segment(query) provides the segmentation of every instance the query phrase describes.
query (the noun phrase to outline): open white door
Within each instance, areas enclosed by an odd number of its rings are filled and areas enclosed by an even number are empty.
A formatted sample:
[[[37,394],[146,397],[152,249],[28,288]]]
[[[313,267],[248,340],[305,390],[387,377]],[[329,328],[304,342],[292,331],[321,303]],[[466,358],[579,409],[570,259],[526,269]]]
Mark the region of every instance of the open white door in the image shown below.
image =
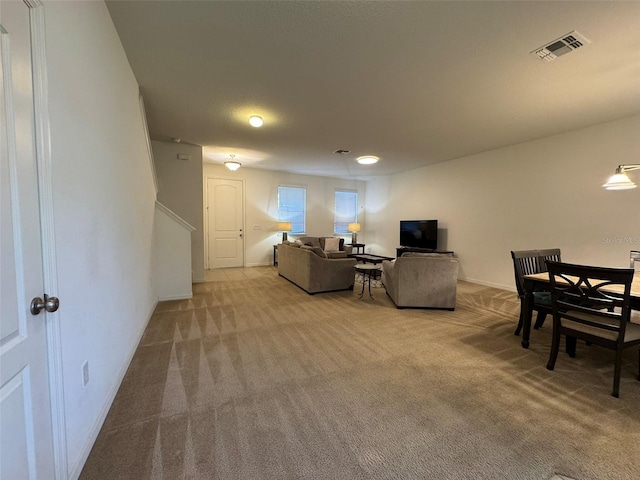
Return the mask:
[[[207,178],[207,246],[208,260],[207,264],[209,269],[235,267],[240,267],[244,266],[243,187],[243,180],[234,180]]]
[[[34,316],[30,311],[30,303],[34,297],[43,297],[44,287],[35,140],[33,82],[29,9],[23,2],[3,1],[0,5],[1,43],[0,104],[1,125],[0,155],[0,350],[0,479],[35,479],[55,477],[47,349],[47,330],[44,312]]]

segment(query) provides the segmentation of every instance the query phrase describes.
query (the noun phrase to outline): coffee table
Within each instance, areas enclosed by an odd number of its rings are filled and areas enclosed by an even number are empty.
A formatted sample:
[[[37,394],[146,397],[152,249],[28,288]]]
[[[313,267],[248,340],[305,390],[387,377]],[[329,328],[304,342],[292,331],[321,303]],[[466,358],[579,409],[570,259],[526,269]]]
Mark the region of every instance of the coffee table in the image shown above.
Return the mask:
[[[384,256],[369,254],[352,254],[348,257],[354,258],[365,263],[370,263],[376,265],[380,263],[385,260],[393,260],[393,258]]]
[[[358,264],[354,266],[356,272],[361,273],[363,277],[363,283],[362,290],[358,298],[362,298],[364,294],[365,286],[368,282],[368,290],[370,298],[372,299],[374,298],[371,292],[371,280],[379,278],[381,275],[381,269],[379,265],[375,264],[363,264]]]

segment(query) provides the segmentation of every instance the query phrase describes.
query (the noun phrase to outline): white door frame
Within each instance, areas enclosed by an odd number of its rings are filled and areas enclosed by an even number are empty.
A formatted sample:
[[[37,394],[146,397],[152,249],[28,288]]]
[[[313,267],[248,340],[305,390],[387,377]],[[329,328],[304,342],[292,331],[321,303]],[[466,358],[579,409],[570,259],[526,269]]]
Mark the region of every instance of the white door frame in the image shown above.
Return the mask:
[[[242,214],[243,236],[242,248],[243,258],[243,268],[246,264],[246,247],[247,231],[245,219],[246,215],[245,209],[246,207],[246,183],[245,179],[241,179],[209,175],[204,178],[204,204],[203,208],[204,214],[205,236],[204,241],[205,247],[206,269],[211,269],[212,267],[210,259],[209,244],[209,221],[208,208],[209,204],[208,185],[208,180],[221,180],[240,181],[242,184]]]
[[[41,222],[43,281],[45,292],[51,296],[57,296],[58,288],[54,222],[50,133],[50,123],[48,107],[48,80],[46,60],[45,29],[45,7],[42,0],[24,0],[30,10],[30,16],[34,94],[34,108],[36,151],[38,178],[39,203]],[[68,479],[68,468],[65,415],[63,391],[61,337],[59,313],[45,313],[51,409],[55,471],[55,479]],[[63,297],[60,301],[63,309],[64,301]]]

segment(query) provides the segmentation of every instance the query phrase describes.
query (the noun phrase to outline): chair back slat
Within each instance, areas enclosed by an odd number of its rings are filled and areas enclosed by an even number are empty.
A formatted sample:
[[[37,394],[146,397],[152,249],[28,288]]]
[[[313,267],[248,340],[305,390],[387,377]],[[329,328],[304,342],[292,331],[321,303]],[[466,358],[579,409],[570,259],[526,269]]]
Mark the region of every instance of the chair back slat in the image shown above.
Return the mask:
[[[514,268],[516,288],[519,296],[524,296],[524,281],[523,276],[529,274],[538,273],[537,260],[537,250],[529,250],[527,251],[511,251]]]
[[[561,253],[560,249],[548,249],[544,250],[539,250],[538,252],[539,272],[547,272],[546,261],[550,261],[561,262]]]
[[[640,270],[640,251],[636,251],[632,250],[631,252],[630,250],[630,268],[637,270]]]

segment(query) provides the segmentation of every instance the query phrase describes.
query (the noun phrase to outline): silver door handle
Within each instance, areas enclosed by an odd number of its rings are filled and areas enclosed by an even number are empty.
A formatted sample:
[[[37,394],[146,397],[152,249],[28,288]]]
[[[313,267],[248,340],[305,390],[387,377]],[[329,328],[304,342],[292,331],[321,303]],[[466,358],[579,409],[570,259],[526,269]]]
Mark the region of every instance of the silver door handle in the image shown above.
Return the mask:
[[[52,313],[58,310],[59,306],[59,299],[56,297],[50,297],[45,294],[44,296],[44,300],[40,297],[35,297],[31,302],[30,308],[30,312],[34,315],[38,315],[43,309],[48,312]]]

